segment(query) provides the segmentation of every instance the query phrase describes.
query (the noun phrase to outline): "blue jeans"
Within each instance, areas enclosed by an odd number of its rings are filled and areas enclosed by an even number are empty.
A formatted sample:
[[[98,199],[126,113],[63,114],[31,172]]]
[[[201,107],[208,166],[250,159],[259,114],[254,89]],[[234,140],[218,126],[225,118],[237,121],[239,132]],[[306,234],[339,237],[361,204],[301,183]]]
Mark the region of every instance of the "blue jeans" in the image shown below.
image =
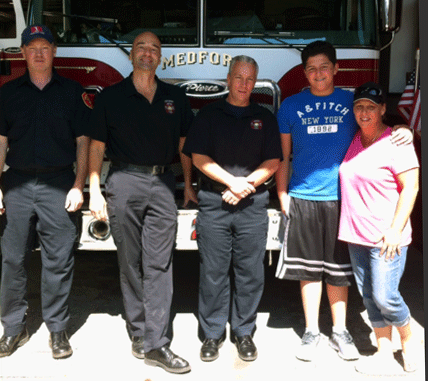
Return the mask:
[[[408,324],[410,320],[410,312],[408,307],[405,303],[398,289],[401,278],[405,267],[407,252],[407,246],[401,248],[401,255],[396,255],[393,260],[385,261],[385,254],[381,257],[379,256],[380,248],[359,245],[348,243],[351,262],[358,289],[363,298],[363,302],[367,310],[369,319],[374,328],[383,328],[392,325],[398,327],[402,327]]]

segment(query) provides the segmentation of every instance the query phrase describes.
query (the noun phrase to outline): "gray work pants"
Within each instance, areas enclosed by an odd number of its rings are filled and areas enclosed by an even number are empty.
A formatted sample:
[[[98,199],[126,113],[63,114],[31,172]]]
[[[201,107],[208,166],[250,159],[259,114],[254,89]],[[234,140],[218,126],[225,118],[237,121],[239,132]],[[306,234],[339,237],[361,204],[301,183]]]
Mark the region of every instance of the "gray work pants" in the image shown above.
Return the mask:
[[[23,330],[28,306],[27,297],[27,275],[29,259],[37,234],[40,244],[42,268],[41,275],[41,298],[43,319],[50,332],[57,332],[65,329],[69,319],[68,300],[72,284],[74,261],[74,252],[77,234],[77,213],[68,213],[65,209],[66,195],[73,185],[75,177],[72,168],[58,172],[52,173],[30,174],[10,169],[2,176],[2,184],[4,193],[5,217],[5,225],[1,243],[2,256],[1,301],[1,318],[5,336],[13,336],[18,334]]]
[[[204,190],[198,192],[199,204],[199,210],[196,223],[198,247],[200,255],[199,318],[200,324],[206,338],[219,339],[225,330],[230,314],[230,323],[233,333],[237,336],[251,335],[255,329],[257,309],[262,296],[264,285],[264,267],[263,263],[265,254],[268,226],[267,208],[269,197],[267,191],[255,194],[249,198],[241,200],[235,207],[222,202],[221,194]],[[233,272],[233,283],[231,282],[230,273],[231,268]]]
[[[106,184],[106,192],[109,218],[112,233],[117,249],[120,272],[120,281],[128,329],[132,336],[144,336],[144,348],[146,352],[162,347],[170,341],[166,336],[169,322],[172,297],[172,252],[175,241],[177,222],[177,209],[174,198],[175,180],[174,174],[170,171],[160,175],[153,175],[130,170],[111,167]]]

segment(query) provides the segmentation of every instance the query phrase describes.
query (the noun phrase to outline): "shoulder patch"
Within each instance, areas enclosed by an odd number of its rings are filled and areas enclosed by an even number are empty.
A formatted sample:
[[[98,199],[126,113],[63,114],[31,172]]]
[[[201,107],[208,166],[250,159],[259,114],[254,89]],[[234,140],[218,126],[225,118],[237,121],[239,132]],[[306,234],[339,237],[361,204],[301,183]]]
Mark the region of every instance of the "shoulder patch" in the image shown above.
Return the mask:
[[[88,93],[84,92],[82,95],[82,99],[84,103],[88,108],[93,109],[93,96],[89,95]]]

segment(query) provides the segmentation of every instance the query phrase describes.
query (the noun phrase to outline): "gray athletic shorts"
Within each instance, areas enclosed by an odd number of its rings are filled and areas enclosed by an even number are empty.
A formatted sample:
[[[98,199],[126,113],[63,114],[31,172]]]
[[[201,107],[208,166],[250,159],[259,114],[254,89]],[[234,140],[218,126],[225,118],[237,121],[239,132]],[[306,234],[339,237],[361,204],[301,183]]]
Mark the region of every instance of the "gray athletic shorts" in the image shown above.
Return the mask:
[[[284,216],[285,229],[283,245],[280,254],[275,276],[281,279],[308,281],[318,281],[322,280],[334,286],[350,286],[353,276],[347,244],[337,239],[340,208],[340,201],[311,201],[292,197],[290,203],[289,217]]]

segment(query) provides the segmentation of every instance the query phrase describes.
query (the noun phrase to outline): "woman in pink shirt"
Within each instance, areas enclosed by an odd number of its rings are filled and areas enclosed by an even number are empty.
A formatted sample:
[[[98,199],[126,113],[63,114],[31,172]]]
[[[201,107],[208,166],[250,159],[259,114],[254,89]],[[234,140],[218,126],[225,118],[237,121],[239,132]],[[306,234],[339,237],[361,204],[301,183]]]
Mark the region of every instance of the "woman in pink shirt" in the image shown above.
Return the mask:
[[[410,312],[398,289],[399,283],[405,267],[407,248],[411,241],[411,229],[409,217],[413,208],[418,190],[419,164],[413,145],[395,145],[390,141],[391,129],[382,122],[386,107],[383,90],[376,83],[367,83],[356,89],[354,96],[354,114],[360,129],[355,136],[340,167],[341,211],[339,239],[348,242],[351,261],[357,285],[376,336],[378,347],[376,354],[357,364],[357,371],[368,374],[394,374],[398,365],[394,358],[391,338],[393,325],[397,328],[401,339],[404,369],[409,372],[415,370],[414,355],[415,346],[412,337],[410,322]]]

